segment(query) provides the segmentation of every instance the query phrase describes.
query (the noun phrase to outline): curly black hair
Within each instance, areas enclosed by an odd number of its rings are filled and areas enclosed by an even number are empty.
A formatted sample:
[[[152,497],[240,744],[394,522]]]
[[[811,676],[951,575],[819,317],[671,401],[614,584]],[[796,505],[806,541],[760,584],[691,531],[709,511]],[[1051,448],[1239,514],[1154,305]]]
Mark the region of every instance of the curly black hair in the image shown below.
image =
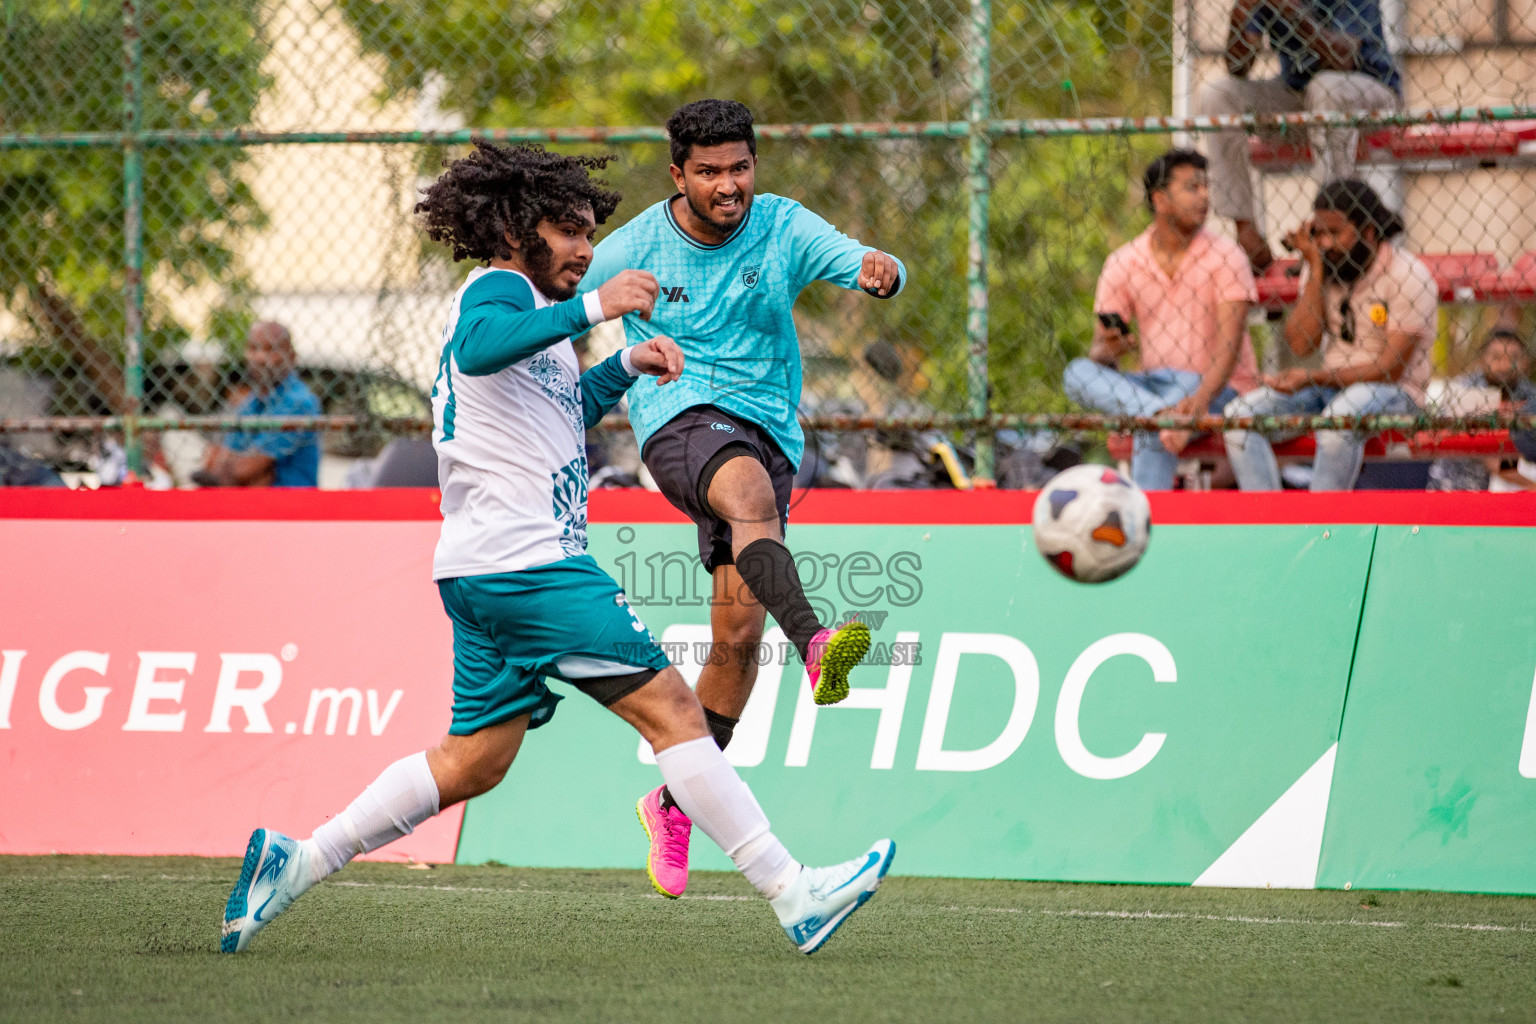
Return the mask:
[[[739,141],[746,142],[750,153],[756,156],[756,139],[752,112],[743,104],[733,100],[705,99],[685,105],[672,114],[665,126],[670,142],[670,153],[673,164],[682,168],[694,145],[710,146]]]
[[[508,234],[522,242],[538,244],[537,226],[543,219],[558,220],[588,206],[600,225],[613,213],[622,197],[602,181],[591,178],[588,171],[605,168],[613,156],[568,156],[552,153],[537,145],[502,146],[476,139],[474,153],[446,164],[447,171],[424,190],[424,199],[414,207],[422,228],[432,239],[450,245],[454,260],[510,259],[513,251],[507,240]]]
[[[1388,208],[1377,192],[1361,179],[1335,179],[1325,184],[1319,189],[1313,205],[1314,212],[1330,211],[1341,213],[1359,232],[1368,226],[1376,230],[1378,241],[1390,239],[1406,230],[1402,217]]]

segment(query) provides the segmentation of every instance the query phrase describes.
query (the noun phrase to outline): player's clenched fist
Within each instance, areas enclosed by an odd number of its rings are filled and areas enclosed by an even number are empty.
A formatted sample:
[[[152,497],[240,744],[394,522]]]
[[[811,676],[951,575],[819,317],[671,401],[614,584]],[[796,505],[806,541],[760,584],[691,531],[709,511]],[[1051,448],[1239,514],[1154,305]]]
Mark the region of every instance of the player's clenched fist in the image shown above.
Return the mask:
[[[643,319],[649,320],[659,293],[659,286],[655,277],[647,271],[629,269],[621,272],[597,289],[605,319],[611,320],[632,312],[638,312]]]
[[[658,377],[657,386],[664,385],[678,379],[683,371],[684,355],[678,345],[669,337],[660,335],[629,348],[630,365],[640,372]]]
[[[899,271],[897,261],[888,254],[874,250],[864,253],[858,281],[859,287],[872,294],[883,297],[889,295],[899,280]]]

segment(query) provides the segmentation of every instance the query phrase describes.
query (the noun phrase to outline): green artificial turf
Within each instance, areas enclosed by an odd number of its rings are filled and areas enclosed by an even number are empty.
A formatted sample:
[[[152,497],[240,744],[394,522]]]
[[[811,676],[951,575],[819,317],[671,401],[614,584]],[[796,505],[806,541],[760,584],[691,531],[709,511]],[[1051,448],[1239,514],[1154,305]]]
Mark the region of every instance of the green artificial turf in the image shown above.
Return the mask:
[[[238,957],[217,954],[222,908],[239,861],[184,858],[0,857],[0,1020],[149,1022],[274,1020],[441,1021],[1089,1021],[1385,1021],[1536,1020],[1536,900],[1452,894],[1259,891],[894,878],[813,958],[795,953],[765,904],[732,874],[696,874],[683,901],[660,900],[640,872],[355,864],[306,895]]]

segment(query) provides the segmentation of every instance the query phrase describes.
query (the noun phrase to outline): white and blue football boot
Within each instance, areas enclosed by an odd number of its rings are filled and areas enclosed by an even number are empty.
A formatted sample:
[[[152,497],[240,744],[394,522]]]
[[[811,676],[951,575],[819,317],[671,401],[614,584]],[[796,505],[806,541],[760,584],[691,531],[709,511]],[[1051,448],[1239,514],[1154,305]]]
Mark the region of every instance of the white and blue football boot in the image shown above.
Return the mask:
[[[889,869],[894,858],[895,845],[891,840],[883,839],[875,843],[865,855],[836,866],[817,868],[805,867],[786,890],[770,902],[784,931],[802,953],[809,955],[820,949],[846,919],[873,896]]]
[[[256,934],[315,883],[315,877],[307,847],[298,840],[271,830],[258,828],[251,835],[238,880],[227,901],[222,927],[221,953],[235,953],[244,951]]]

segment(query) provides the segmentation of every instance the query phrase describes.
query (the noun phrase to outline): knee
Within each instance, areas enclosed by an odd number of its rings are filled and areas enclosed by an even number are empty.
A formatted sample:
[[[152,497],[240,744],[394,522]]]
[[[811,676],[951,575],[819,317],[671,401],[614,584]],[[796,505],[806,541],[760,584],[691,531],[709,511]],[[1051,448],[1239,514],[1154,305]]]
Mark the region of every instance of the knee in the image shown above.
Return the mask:
[[[1327,416],[1343,416],[1354,415],[1371,404],[1374,392],[1370,384],[1356,383],[1347,386],[1332,397],[1324,406],[1318,415]]]
[[[1369,412],[1388,414],[1403,414],[1416,410],[1416,403],[1400,388],[1385,382],[1363,382],[1349,385],[1330,400],[1321,414],[1341,416],[1363,415]]]
[[[762,640],[765,624],[765,614],[762,605],[755,603],[748,605],[744,602],[737,605],[733,610],[738,613],[719,617],[713,624],[713,632],[716,639],[732,645],[755,644]]]
[[[778,515],[772,482],[764,466],[754,457],[744,454],[723,464],[710,482],[708,492],[709,503],[715,514],[728,521],[734,522],[745,521],[752,522],[776,520]]]
[[[1304,103],[1307,109],[1323,111],[1344,109],[1349,103],[1348,88],[1349,75],[1345,73],[1324,71],[1314,74],[1304,89]]]
[[[1221,408],[1220,413],[1227,418],[1235,418],[1253,415],[1253,406],[1248,400],[1247,394],[1232,399]]]
[[[1196,93],[1195,104],[1197,115],[1204,116],[1215,116],[1242,113],[1244,104],[1238,85],[1230,78],[1221,77],[1207,81]]]
[[[1081,394],[1083,395],[1089,383],[1104,368],[1086,357],[1077,357],[1069,362],[1063,374],[1062,382],[1065,393],[1074,400],[1082,404]]]
[[[1250,430],[1233,428],[1223,431],[1223,443],[1230,453],[1239,453],[1244,450],[1252,435]],[[1240,396],[1228,402],[1221,410],[1221,414],[1229,420],[1253,415],[1253,407],[1245,400],[1246,396]]]
[[[1321,430],[1315,432],[1317,454],[1320,459],[1334,459],[1348,456],[1352,457],[1354,448],[1361,443],[1355,434],[1347,431]]]
[[[487,751],[471,754],[462,751],[454,752],[443,751],[440,747],[441,758],[439,765],[449,777],[439,782],[442,791],[463,794],[462,800],[488,792],[496,787],[505,777],[512,762],[513,752]]]
[[[669,667],[660,673],[638,693],[643,694],[646,689],[655,688],[655,693],[646,700],[642,720],[634,723],[649,742],[657,749],[675,743],[711,735],[702,706],[693,690],[689,688],[675,668]]]

